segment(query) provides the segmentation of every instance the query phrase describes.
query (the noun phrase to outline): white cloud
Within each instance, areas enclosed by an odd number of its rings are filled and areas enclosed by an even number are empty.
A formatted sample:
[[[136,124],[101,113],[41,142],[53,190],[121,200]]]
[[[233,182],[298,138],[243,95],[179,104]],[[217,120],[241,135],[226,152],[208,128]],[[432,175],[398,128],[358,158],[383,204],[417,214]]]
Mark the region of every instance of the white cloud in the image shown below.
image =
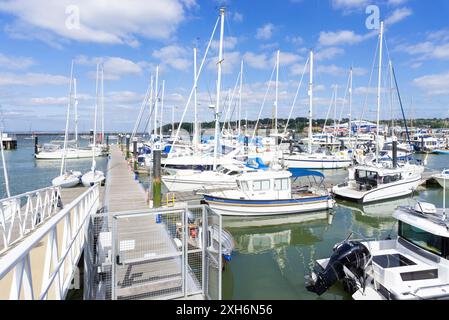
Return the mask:
[[[8,73],[2,73],[0,76],[0,86],[11,86],[15,85],[30,86],[53,85],[66,85],[69,83],[69,79],[64,76],[39,73],[16,74]]]
[[[324,31],[320,32],[319,40],[319,44],[323,46],[332,46],[349,44],[350,45],[356,44],[371,38],[372,37],[378,35],[377,30],[364,35],[357,34],[352,31],[348,30],[342,30],[334,32],[330,31],[329,33]]]
[[[235,37],[230,36],[228,37],[224,37],[223,44],[224,51],[225,50],[233,50],[236,46],[238,42],[238,39]],[[211,47],[212,49],[217,51],[218,53],[219,45],[219,40],[213,40],[211,44]]]
[[[230,74],[234,72],[236,65],[240,65],[241,59],[241,57],[240,52],[236,51],[233,51],[229,52],[224,52],[223,59],[222,68],[222,72],[225,74]],[[218,56],[216,56],[209,60],[208,66],[207,64],[209,70],[216,70],[217,68]]]
[[[270,61],[267,55],[265,54],[256,54],[251,52],[247,52],[243,55],[243,59],[245,62],[245,64],[247,64],[251,67],[257,69],[264,69],[271,68]]]
[[[125,1],[117,0],[101,1],[77,0],[75,7],[72,0],[60,0],[56,1],[50,0],[31,1],[25,0],[2,0],[0,4],[0,11],[15,16],[16,20],[6,29],[15,36],[32,37],[51,43],[61,43],[60,38],[85,42],[116,44],[125,44],[136,47],[139,43],[136,37],[140,36],[151,39],[168,39],[174,34],[181,22],[185,20],[186,10],[196,6],[196,2],[192,0],[177,0],[151,1],[131,0]],[[79,29],[75,24],[65,23],[76,21],[76,19],[71,20],[73,11],[65,11],[74,7],[79,9]]]
[[[388,5],[393,6],[397,6],[405,4],[405,3],[409,1],[407,0],[388,0]]]
[[[428,75],[417,78],[413,80],[413,84],[418,87],[422,90],[428,95],[442,95],[449,94],[449,72],[445,72],[447,73]]]
[[[345,12],[349,12],[363,8],[364,8],[371,3],[367,0],[332,0],[332,6],[336,9],[341,9],[345,11]]]
[[[400,45],[394,50],[404,52],[410,55],[418,56],[417,61],[423,61],[429,59],[449,60],[449,43],[439,44],[430,41],[426,41],[413,45]]]
[[[104,67],[104,78],[107,80],[119,80],[122,76],[129,75],[141,74],[143,70],[142,66],[145,64],[144,62],[136,63],[130,60],[119,57],[97,57],[89,58],[85,56],[81,55],[76,58],[75,61],[77,64],[94,66],[98,63],[103,63]],[[90,77],[95,78],[96,76],[96,71],[89,73]]]
[[[187,48],[176,45],[170,45],[157,50],[155,50],[152,55],[156,58],[160,60],[161,64],[168,66],[176,70],[185,71],[189,68],[192,63],[193,59],[193,51],[188,50]],[[200,57],[197,58],[200,59]]]
[[[279,60],[280,62],[280,66],[286,66],[294,64],[304,59],[303,58],[303,57],[299,55],[293,53],[280,51],[280,55]],[[276,53],[274,53],[271,59],[271,61],[270,65],[273,66],[276,62]]]
[[[257,29],[256,35],[256,39],[263,40],[268,40],[272,37],[275,27],[272,23],[267,23],[269,24],[266,24],[260,28]]]
[[[288,36],[284,39],[288,42],[294,45],[301,46],[304,42],[303,38],[299,36]]]
[[[392,25],[399,22],[412,15],[413,13],[414,12],[410,9],[405,7],[403,8],[399,8],[394,11],[385,21],[386,25]]]
[[[233,21],[236,22],[243,22],[243,14],[242,14],[238,12],[234,12],[233,17]]]
[[[5,55],[0,53],[0,67],[8,69],[26,69],[31,66],[35,64],[34,60],[32,58],[24,57],[19,57],[7,56]]]
[[[315,59],[318,61],[323,60],[329,60],[333,59],[338,56],[339,56],[345,53],[344,49],[336,47],[329,47],[318,51],[315,55]]]

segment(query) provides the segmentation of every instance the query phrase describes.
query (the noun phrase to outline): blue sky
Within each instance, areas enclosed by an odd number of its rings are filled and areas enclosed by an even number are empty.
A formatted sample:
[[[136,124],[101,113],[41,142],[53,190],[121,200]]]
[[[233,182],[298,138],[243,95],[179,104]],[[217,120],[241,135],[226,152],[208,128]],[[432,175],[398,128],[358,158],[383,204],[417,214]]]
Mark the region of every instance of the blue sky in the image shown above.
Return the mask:
[[[63,130],[65,123],[70,62],[74,58],[79,97],[80,131],[92,128],[95,90],[95,63],[102,60],[105,66],[105,116],[106,130],[132,130],[152,73],[160,65],[160,80],[166,80],[164,122],[171,122],[171,109],[176,106],[175,120],[179,120],[193,83],[193,47],[198,45],[200,61],[218,15],[218,8],[224,2],[196,0],[112,0],[100,2],[77,0],[0,0],[0,100],[6,129],[11,131],[46,130]],[[365,11],[368,5],[376,5],[380,8],[381,18],[386,21],[386,46],[395,67],[407,117],[447,117],[449,106],[449,2],[445,0],[424,1],[418,0],[284,0],[278,1],[230,0],[226,3],[225,44],[223,87],[224,104],[237,79],[242,58],[244,62],[243,114],[254,120],[259,113],[273,68],[276,50],[281,50],[279,116],[287,118],[310,48],[315,51],[315,117],[326,117],[335,85],[338,90],[337,114],[347,116],[349,112],[345,95],[350,65],[354,67],[354,98],[353,117],[360,117],[363,109],[365,118],[375,119],[375,91],[377,76],[368,85],[378,39],[377,31],[368,30],[365,23],[368,16]],[[199,82],[200,121],[212,121],[212,113],[207,107],[215,98],[217,35]],[[294,117],[307,115],[307,91],[303,85],[293,113]],[[274,92],[272,85],[261,117],[271,117]],[[387,90],[383,90],[382,118],[390,118],[391,110]],[[385,49],[383,86],[388,87],[387,53]],[[399,116],[399,106],[394,102],[393,117]],[[193,120],[191,105],[185,120]],[[79,28],[74,24],[77,10],[79,14]]]

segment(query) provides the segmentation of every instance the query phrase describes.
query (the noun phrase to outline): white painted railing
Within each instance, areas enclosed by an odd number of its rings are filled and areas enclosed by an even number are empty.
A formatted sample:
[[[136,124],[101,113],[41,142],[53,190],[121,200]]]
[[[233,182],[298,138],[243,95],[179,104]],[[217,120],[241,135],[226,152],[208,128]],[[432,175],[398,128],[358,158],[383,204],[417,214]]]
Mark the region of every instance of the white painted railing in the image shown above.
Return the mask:
[[[76,266],[83,251],[88,223],[91,214],[95,214],[99,208],[99,186],[96,184],[44,223],[32,233],[26,236],[23,240],[0,257],[0,299],[64,299],[69,289]]]
[[[0,200],[0,253],[6,251],[11,245],[20,240],[28,233],[36,228],[43,223],[58,211],[58,202],[60,198],[60,187],[49,187]]]

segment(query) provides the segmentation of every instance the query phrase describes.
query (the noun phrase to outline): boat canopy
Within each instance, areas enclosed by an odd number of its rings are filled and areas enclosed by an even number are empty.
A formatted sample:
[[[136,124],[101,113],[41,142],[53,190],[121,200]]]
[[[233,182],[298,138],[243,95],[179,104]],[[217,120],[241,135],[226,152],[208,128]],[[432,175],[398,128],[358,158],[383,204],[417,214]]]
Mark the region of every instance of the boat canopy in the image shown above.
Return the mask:
[[[311,176],[319,177],[323,179],[325,178],[324,174],[320,172],[316,171],[314,171],[298,168],[289,168],[289,170],[292,174],[292,178],[298,178],[302,177]]]

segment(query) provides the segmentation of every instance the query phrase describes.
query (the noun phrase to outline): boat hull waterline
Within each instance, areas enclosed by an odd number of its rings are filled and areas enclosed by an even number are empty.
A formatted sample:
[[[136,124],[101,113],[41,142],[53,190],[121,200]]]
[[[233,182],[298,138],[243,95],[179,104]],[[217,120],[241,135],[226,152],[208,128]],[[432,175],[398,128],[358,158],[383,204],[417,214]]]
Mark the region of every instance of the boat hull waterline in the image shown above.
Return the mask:
[[[230,216],[257,216],[280,215],[318,211],[322,211],[332,209],[334,205],[334,200],[328,196],[305,198],[301,199],[273,200],[248,200],[226,199],[213,196],[205,195],[204,200],[212,210],[223,215]]]

